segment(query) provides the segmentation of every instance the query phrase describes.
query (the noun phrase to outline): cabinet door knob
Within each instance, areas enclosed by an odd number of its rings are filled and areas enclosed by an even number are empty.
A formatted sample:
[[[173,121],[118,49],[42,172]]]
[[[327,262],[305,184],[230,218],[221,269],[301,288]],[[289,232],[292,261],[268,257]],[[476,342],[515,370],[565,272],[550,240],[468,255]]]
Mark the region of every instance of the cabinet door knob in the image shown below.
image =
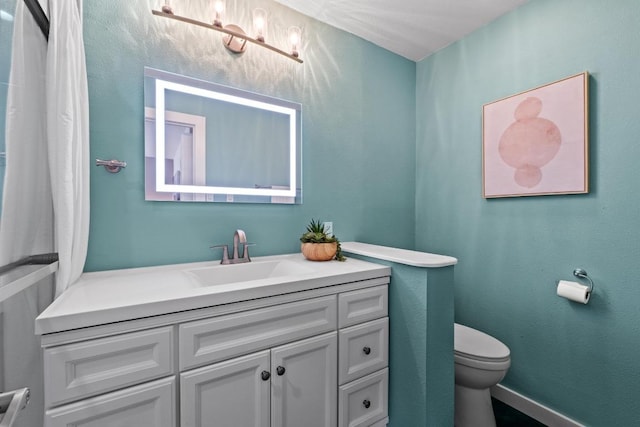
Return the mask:
[[[271,373],[265,370],[263,372],[262,370],[261,376],[262,380],[266,381],[270,379]]]
[[[278,366],[276,369],[277,375],[280,376],[284,375],[285,371],[286,371],[284,367],[282,366]]]
[[[366,345],[363,349],[363,353],[366,355],[369,355],[371,352],[371,348],[367,346]]]
[[[371,402],[367,399],[366,398],[363,402],[363,405],[366,409],[370,408],[371,404]]]

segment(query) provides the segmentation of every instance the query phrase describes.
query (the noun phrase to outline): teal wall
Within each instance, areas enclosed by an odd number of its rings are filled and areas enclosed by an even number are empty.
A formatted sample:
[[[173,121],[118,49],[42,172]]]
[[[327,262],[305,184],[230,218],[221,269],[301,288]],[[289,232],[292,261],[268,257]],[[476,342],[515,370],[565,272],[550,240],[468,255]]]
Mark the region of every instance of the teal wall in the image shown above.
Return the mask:
[[[299,237],[311,217],[334,222],[335,233],[342,240],[360,240],[404,247],[413,245],[415,162],[415,63],[272,2],[240,0],[227,12],[234,22],[248,27],[250,9],[260,5],[271,12],[269,39],[284,46],[284,37],[276,31],[295,24],[303,28],[304,48],[301,53],[303,65],[252,45],[242,57],[235,57],[224,49],[217,33],[153,16],[150,10],[161,2],[116,0],[107,2],[84,2],[84,28],[90,101],[91,157],[126,160],[128,167],[115,176],[93,166],[91,172],[91,224],[86,271],[216,259],[221,255],[208,250],[211,244],[231,243],[234,229],[244,228],[250,241],[258,243],[251,252],[255,256],[299,251]],[[152,67],[301,103],[303,107],[303,205],[242,205],[198,203],[144,202],[144,125],[143,66]],[[207,19],[209,1],[178,2],[188,9],[187,15]]]
[[[417,64],[417,132],[416,249],[456,256],[460,260],[455,269],[455,302],[456,320],[490,333],[506,343],[512,351],[512,366],[503,384],[590,426],[638,426],[640,386],[640,310],[636,307],[640,296],[636,268],[640,254],[640,198],[638,194],[640,146],[637,140],[640,133],[640,54],[640,3],[635,0],[608,2],[596,0],[535,0]],[[482,104],[587,70],[590,74],[590,193],[586,195],[533,197],[484,200],[481,196],[481,112]],[[577,267],[585,268],[596,283],[596,292],[586,307],[555,296],[555,282],[560,279],[573,280],[572,271]]]

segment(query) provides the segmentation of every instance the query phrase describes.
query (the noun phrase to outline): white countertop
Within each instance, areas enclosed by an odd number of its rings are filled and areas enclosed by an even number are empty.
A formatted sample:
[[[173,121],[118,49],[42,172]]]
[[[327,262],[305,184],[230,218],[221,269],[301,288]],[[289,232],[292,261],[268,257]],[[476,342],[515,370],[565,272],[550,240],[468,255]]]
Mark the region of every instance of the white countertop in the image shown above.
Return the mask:
[[[240,264],[245,266],[284,260],[297,269],[296,275],[287,275],[233,283],[203,285],[192,272],[212,267],[225,269],[224,274],[239,265],[221,266],[218,261],[84,273],[81,278],[52,303],[36,320],[36,334],[45,334],[170,313],[307,290],[391,275],[389,267],[350,258],[345,262],[309,262],[300,254],[291,254],[266,257],[257,257],[249,264]]]
[[[449,266],[457,264],[457,259],[453,257],[423,252],[376,245],[357,242],[342,242],[341,247],[343,252],[355,254],[369,257],[422,268],[437,268]]]

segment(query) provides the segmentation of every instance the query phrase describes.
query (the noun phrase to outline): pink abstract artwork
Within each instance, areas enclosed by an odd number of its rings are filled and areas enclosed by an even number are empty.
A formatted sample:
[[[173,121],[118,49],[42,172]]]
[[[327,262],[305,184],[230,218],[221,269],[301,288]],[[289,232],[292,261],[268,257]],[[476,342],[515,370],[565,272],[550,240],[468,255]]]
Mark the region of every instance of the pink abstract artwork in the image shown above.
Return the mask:
[[[539,195],[588,193],[587,81],[589,77],[586,72],[488,104],[483,107],[483,198]]]

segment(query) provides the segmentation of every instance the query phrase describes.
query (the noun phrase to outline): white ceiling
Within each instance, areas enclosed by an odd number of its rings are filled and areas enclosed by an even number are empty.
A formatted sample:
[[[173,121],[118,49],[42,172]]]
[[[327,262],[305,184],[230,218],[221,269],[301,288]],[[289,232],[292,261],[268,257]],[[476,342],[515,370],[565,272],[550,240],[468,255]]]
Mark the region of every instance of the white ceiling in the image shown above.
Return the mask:
[[[529,0],[275,0],[310,17],[356,35],[388,50],[414,61],[418,61],[483,26],[503,14],[527,2]]]

